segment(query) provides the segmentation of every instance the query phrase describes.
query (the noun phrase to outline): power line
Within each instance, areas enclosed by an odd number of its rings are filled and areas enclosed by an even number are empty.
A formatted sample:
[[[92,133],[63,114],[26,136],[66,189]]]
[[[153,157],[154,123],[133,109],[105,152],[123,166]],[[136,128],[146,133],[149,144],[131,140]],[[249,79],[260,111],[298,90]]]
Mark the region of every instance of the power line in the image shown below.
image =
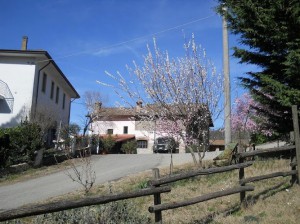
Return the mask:
[[[88,53],[95,52],[103,50],[109,49],[127,44],[142,39],[149,37],[151,37],[162,34],[163,33],[178,29],[185,26],[201,21],[208,19],[216,15],[211,15],[206,17],[205,17],[194,20],[186,23],[169,28],[166,29],[161,31],[156,32],[151,34],[145,35],[125,41],[117,43],[102,47],[98,49],[97,49],[82,51],[74,53],[59,57],[56,58],[56,60],[58,59],[62,59],[66,58],[83,54]],[[37,62],[44,62],[51,61],[51,59],[46,59],[48,60],[43,60]],[[53,58],[52,60],[54,60]]]

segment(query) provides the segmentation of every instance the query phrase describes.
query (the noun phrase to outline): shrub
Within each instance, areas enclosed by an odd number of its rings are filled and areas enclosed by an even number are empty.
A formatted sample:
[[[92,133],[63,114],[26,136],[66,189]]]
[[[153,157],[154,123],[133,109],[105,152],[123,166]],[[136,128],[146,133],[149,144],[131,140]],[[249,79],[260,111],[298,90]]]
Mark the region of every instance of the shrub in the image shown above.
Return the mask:
[[[116,143],[115,139],[110,135],[108,137],[101,139],[101,142],[104,150],[108,151],[106,152],[111,152]]]
[[[31,223],[58,223],[71,224],[76,223],[80,224],[87,223],[99,223],[112,224],[117,223],[121,224],[130,223],[134,224],[147,223],[151,223],[148,217],[143,216],[136,211],[136,205],[129,201],[119,201],[115,202],[112,202],[106,205],[100,205],[80,208],[42,215],[36,217]]]
[[[0,129],[0,168],[2,168],[6,167],[6,164],[9,157],[9,135],[5,133],[3,129]]]
[[[76,146],[79,148],[83,148],[88,146],[89,140],[89,136],[77,136],[76,139]]]
[[[56,150],[58,149],[50,148],[52,149],[48,149],[43,152],[43,160],[42,164],[45,166],[49,166],[57,164],[62,162],[68,159],[69,159],[69,157],[66,151]]]
[[[127,154],[136,154],[137,152],[137,142],[135,140],[131,140],[129,141],[128,141],[122,145],[121,150]]]
[[[36,151],[40,150],[43,146],[43,137],[41,133],[41,129],[38,124],[32,123],[27,122],[29,121],[24,121],[21,125],[16,127],[10,134],[10,140],[14,155],[13,154],[14,163],[26,162],[30,162],[29,163],[33,161],[35,156],[35,151]]]
[[[9,138],[9,142],[4,145],[1,144],[0,157],[5,161],[1,162],[1,167],[6,167],[11,165],[25,162],[31,164],[34,160],[35,156],[35,152],[39,150],[44,146],[42,133],[39,125],[31,122],[26,121],[21,123],[21,125],[14,127],[10,128],[0,129],[0,138]]]

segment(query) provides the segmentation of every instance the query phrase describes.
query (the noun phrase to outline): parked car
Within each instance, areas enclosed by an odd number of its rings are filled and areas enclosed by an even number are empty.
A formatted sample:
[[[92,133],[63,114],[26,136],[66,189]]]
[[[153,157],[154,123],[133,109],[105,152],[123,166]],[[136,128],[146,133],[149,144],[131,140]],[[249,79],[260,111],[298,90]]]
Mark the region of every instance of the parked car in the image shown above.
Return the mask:
[[[177,152],[178,154],[178,148],[179,144],[176,142],[174,138],[170,137],[160,137],[155,140],[155,142],[153,148],[154,153],[175,153]]]

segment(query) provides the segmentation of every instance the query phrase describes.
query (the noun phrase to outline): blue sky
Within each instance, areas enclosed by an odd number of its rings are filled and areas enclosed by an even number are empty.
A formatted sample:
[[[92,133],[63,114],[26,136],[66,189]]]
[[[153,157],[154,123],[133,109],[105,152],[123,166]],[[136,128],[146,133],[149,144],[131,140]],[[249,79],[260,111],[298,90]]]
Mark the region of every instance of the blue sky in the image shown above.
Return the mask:
[[[87,91],[98,91],[108,98],[108,105],[114,105],[116,99],[110,88],[97,84],[95,80],[110,82],[104,72],[108,71],[112,73],[119,71],[126,76],[125,64],[132,65],[133,60],[140,64],[142,63],[142,56],[146,54],[146,44],[151,44],[154,36],[161,50],[168,50],[171,57],[184,56],[183,46],[184,42],[183,33],[189,38],[194,33],[198,44],[205,48],[208,56],[215,64],[218,70],[222,72],[222,18],[213,11],[217,3],[213,0],[103,0],[9,0],[0,0],[0,25],[1,29],[0,42],[0,49],[20,49],[22,36],[26,35],[29,39],[28,49],[33,50],[40,49],[47,50],[81,96]],[[252,69],[250,66],[240,65],[237,60],[231,57],[230,65],[232,93],[232,98],[243,91],[236,85],[236,77],[240,76]],[[81,99],[72,102],[71,121],[82,125],[85,112]],[[237,38],[231,35],[229,37],[230,47],[237,45]],[[222,122],[218,122],[217,126],[222,126]]]

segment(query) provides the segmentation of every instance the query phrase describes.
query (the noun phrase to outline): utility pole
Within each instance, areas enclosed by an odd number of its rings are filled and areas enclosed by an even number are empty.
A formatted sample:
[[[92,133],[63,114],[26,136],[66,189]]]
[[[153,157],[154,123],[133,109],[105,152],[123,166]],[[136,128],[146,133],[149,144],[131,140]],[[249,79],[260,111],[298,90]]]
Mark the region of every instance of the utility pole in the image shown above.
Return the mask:
[[[228,41],[228,37],[227,22],[225,18],[225,16],[224,15],[222,19],[223,31],[223,62],[224,82],[225,103],[225,148],[231,141],[231,93],[230,85],[229,66],[229,58]],[[227,11],[227,7],[223,7],[223,11]]]

